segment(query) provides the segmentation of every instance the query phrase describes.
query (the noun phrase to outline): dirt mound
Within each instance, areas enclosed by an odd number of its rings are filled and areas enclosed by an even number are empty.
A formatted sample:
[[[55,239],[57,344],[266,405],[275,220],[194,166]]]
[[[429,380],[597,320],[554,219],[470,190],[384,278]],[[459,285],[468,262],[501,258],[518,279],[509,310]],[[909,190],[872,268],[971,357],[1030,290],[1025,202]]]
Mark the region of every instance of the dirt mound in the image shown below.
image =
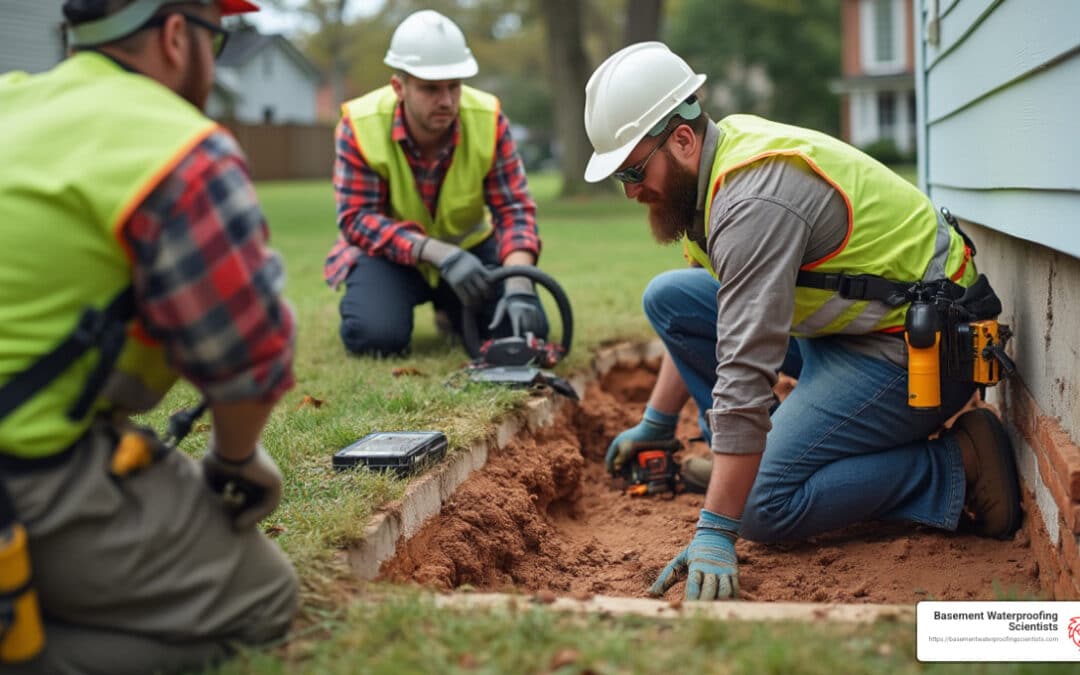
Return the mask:
[[[439,516],[432,519],[382,567],[381,579],[411,582],[446,590],[468,585],[481,591],[549,592],[580,597],[595,594],[641,597],[664,564],[689,542],[703,501],[700,495],[684,494],[671,498],[628,498],[603,469],[603,455],[610,438],[639,419],[656,373],[644,369],[614,370],[602,380],[591,384],[580,406],[565,406],[557,422],[492,454],[485,468],[473,474],[458,490]],[[901,523],[868,523],[794,544],[767,545],[738,541],[742,598],[763,601],[803,601],[909,603],[925,599],[956,600],[1038,596],[1038,565],[1024,534],[1007,543]],[[698,435],[696,410],[691,403],[681,413],[679,431],[689,454],[708,454],[704,442],[689,440]],[[670,598],[681,597],[682,584],[667,593]]]

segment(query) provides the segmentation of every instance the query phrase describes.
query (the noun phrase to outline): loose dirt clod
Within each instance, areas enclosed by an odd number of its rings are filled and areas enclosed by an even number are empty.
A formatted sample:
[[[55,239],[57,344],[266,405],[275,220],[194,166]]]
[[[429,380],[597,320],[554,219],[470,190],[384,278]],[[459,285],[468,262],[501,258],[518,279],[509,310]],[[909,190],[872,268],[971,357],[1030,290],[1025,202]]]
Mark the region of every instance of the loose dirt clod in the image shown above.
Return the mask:
[[[468,585],[480,591],[503,591],[576,597],[597,595],[642,597],[661,568],[690,541],[702,502],[701,495],[681,494],[672,499],[627,497],[603,468],[603,456],[610,439],[639,420],[656,372],[615,368],[602,380],[591,383],[581,404],[565,406],[554,423],[491,454],[485,467],[462,484],[440,514],[431,520],[382,567],[382,580],[409,581],[442,590]],[[745,541],[737,542],[742,597],[749,600],[860,603],[909,603],[924,599],[965,600],[1039,597],[1038,567],[1026,534],[1004,543],[905,523],[873,522],[791,544],[763,545]],[[682,455],[709,453],[705,442],[689,440],[700,435],[692,402],[680,414],[679,436],[686,448]],[[670,601],[680,598],[684,589],[678,583],[666,596]]]

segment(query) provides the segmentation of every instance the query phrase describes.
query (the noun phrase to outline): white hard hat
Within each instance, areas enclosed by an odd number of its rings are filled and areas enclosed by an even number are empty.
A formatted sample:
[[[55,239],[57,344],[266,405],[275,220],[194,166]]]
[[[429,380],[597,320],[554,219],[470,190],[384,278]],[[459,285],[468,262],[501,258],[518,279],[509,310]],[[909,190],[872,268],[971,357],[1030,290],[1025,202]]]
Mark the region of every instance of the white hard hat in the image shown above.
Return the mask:
[[[452,20],[433,10],[422,10],[407,16],[394,31],[384,63],[393,68],[401,70],[415,77],[426,80],[442,80],[467,78],[476,75],[478,67],[461,30]]]
[[[600,65],[587,82],[584,120],[587,134],[594,150],[585,171],[585,181],[597,182],[611,176],[645,135],[666,122],[681,104],[698,90],[706,79],[705,75],[695,74],[685,61],[660,42],[644,42],[628,46],[611,55]]]

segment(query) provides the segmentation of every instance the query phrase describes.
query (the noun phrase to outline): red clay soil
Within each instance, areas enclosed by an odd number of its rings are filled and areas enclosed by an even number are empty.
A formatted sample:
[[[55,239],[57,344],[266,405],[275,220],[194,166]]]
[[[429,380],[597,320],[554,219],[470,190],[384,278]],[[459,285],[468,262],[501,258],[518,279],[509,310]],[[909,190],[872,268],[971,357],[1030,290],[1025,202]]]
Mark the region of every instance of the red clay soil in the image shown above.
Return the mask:
[[[586,597],[594,594],[641,597],[664,564],[690,541],[703,497],[684,493],[673,498],[627,497],[603,469],[603,455],[610,438],[639,420],[656,374],[645,368],[634,370],[613,369],[605,378],[590,385],[580,406],[566,405],[556,423],[520,438],[490,456],[487,465],[459,487],[449,503],[383,566],[380,579],[448,590],[468,586],[477,590],[537,593]],[[903,523],[868,523],[796,543],[770,546],[740,540],[737,544],[742,598],[761,601],[804,601],[858,603],[911,603],[923,600],[974,600],[1040,597],[1038,565],[1023,530],[1014,541],[1003,542]],[[692,402],[682,412],[679,431],[688,453],[708,454],[705,443],[688,439],[699,434]],[[683,596],[681,582],[666,594],[672,601]]]

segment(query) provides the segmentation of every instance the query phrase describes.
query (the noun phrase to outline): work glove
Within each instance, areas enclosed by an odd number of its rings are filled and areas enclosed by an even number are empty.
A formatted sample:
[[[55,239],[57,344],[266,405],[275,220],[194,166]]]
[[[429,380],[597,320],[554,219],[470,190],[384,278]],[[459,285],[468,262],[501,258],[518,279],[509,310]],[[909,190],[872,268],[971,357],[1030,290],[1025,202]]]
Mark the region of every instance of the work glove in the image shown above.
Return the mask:
[[[650,596],[659,597],[687,573],[686,600],[721,600],[737,598],[739,589],[736,552],[734,548],[740,521],[702,509],[695,535],[690,544],[665,566],[649,591]]]
[[[218,454],[212,445],[202,460],[202,465],[205,479],[211,490],[220,495],[226,508],[232,519],[233,528],[238,531],[251,527],[274,510],[280,502],[282,487],[282,476],[275,462],[259,443],[254,453],[248,459],[238,462],[227,459]]]
[[[495,309],[493,318],[488,327],[489,331],[493,330],[502,322],[505,316],[509,318],[513,336],[522,336],[529,332],[540,338],[546,338],[548,328],[545,315],[529,279],[522,277],[510,277],[504,284],[504,292]]]
[[[617,476],[626,462],[631,459],[640,442],[662,441],[674,439],[678,417],[660,412],[647,405],[641,421],[635,426],[622,432],[614,438],[607,450],[605,458],[605,467],[610,474]]]
[[[428,237],[419,244],[418,260],[430,263],[437,267],[441,276],[465,306],[475,309],[479,307],[493,295],[493,286],[489,279],[489,273],[481,261],[474,255],[456,246]]]

